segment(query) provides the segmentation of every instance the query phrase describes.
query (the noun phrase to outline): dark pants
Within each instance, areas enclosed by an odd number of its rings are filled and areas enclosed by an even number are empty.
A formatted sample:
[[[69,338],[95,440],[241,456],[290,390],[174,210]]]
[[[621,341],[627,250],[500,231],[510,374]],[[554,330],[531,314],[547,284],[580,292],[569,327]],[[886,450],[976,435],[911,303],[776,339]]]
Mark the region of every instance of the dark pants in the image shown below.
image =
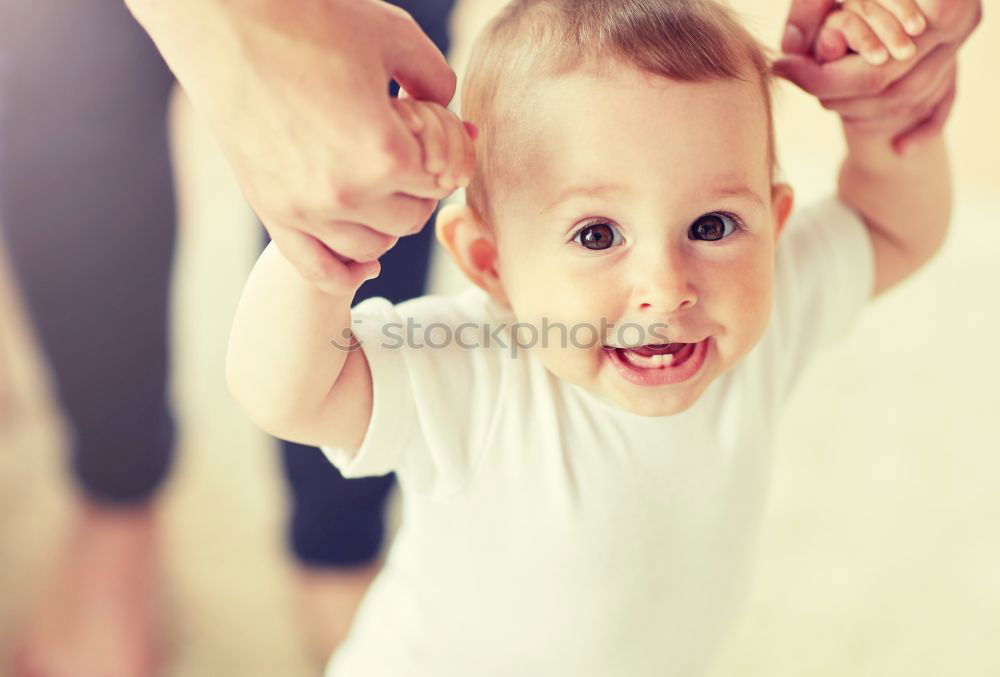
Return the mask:
[[[169,472],[175,437],[174,422],[166,399],[168,291],[174,244],[176,218],[165,114],[174,78],[121,0],[2,0],[0,7],[0,225],[72,432],[72,467],[82,491],[94,501],[125,505],[149,501]],[[299,559],[318,565],[347,565],[371,560],[383,539],[383,508],[392,477],[345,481],[316,449],[285,443],[281,452],[293,495],[289,542]],[[430,227],[419,235],[405,238],[383,258],[384,273],[361,288],[357,301],[377,294],[397,302],[423,293],[432,236]],[[453,0],[400,0],[394,3],[410,10],[443,52],[447,49],[446,21]]]

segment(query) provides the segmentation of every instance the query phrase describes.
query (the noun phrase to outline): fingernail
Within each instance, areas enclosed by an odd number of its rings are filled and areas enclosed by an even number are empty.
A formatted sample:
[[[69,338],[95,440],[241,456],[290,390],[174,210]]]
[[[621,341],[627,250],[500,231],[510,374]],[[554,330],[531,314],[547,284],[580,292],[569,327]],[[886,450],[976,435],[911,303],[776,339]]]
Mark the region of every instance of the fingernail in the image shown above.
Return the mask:
[[[911,58],[916,52],[916,46],[911,42],[896,48],[896,59],[905,60]]]
[[[378,265],[369,272],[366,277],[365,281],[371,280],[376,278],[380,275],[381,269],[381,265]]]
[[[873,65],[883,65],[889,58],[889,54],[883,47],[878,49],[874,50],[867,53],[867,60]]]
[[[801,30],[793,24],[787,24],[782,41],[782,48],[783,52],[801,54],[804,50],[804,36]]]
[[[926,27],[926,23],[922,15],[915,15],[907,18],[904,22],[905,29],[909,35],[916,36],[922,33]]]

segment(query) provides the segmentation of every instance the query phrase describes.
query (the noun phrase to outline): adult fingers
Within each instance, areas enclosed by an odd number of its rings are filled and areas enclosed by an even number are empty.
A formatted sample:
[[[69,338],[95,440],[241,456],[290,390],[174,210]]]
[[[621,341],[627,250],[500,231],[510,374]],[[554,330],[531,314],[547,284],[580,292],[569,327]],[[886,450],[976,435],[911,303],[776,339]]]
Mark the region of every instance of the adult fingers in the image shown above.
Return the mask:
[[[390,195],[365,200],[357,203],[349,209],[340,210],[335,214],[331,215],[327,222],[342,221],[363,224],[375,232],[392,237],[398,237],[418,232],[432,215],[437,205],[437,199],[417,197],[401,193],[395,193]],[[447,192],[437,187],[438,194],[442,195]],[[313,228],[306,226],[305,230],[312,232]]]
[[[950,72],[954,67],[956,48],[952,45],[941,45],[925,58],[905,77],[892,84],[878,96],[868,96],[826,99],[822,99],[822,105],[828,109],[852,118],[902,115],[917,102],[928,99],[949,76]]]
[[[782,51],[788,54],[807,55],[809,50],[820,27],[832,7],[836,4],[836,0],[793,0],[786,23],[784,34],[782,40]]]
[[[322,226],[303,230],[319,240],[341,260],[354,261],[365,263],[377,260],[398,242],[398,237],[387,235],[362,224],[342,221],[335,221]]]
[[[840,114],[845,123],[856,129],[873,133],[888,134],[894,137],[912,128],[921,121],[926,119],[946,96],[952,83],[950,75],[947,71],[939,77],[938,81],[929,84],[926,90],[898,100],[890,109],[878,109],[873,113],[867,113],[863,115]]]
[[[821,63],[835,60],[847,55],[849,47],[845,37],[841,31],[833,28],[827,23],[820,31],[817,38],[814,50],[816,60]]]
[[[775,73],[821,99],[844,98],[859,96],[871,96],[879,94],[887,87],[904,76],[919,62],[913,59],[905,61],[891,61],[880,66],[873,66],[857,55],[849,55],[832,62],[820,64],[811,58],[795,55],[791,55],[776,60],[772,67]]]
[[[772,66],[774,73],[792,82],[804,90],[822,99],[877,95],[893,83],[904,77],[929,54],[940,45],[956,44],[948,39],[946,34],[937,30],[928,30],[914,39],[917,47],[916,57],[902,61],[891,61],[880,66],[873,66],[857,55],[850,55],[833,62],[820,64],[809,58],[793,54],[777,59]]]
[[[352,295],[364,281],[377,275],[381,268],[378,262],[361,263],[349,261],[339,257],[318,239],[307,233],[291,228],[275,228],[272,232],[272,239],[286,258],[305,279],[324,292],[336,296]]]
[[[909,130],[904,132],[893,140],[893,145],[898,154],[905,155],[928,139],[940,133],[943,129],[950,115],[957,94],[957,76],[951,83],[946,95],[928,117]]]
[[[393,79],[415,99],[425,101],[434,101],[446,107],[454,96],[457,85],[457,77],[448,65],[444,56],[408,13],[400,9],[401,19],[395,33],[387,41],[389,45],[387,67]]]

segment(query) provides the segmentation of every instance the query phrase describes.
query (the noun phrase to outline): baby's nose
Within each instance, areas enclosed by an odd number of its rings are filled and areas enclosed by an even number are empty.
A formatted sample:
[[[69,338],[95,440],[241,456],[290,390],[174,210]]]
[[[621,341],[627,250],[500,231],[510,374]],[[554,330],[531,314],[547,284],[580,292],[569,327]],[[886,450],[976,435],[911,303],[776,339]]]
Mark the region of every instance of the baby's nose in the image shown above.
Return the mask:
[[[652,257],[646,262],[636,267],[633,294],[634,299],[633,307],[645,314],[668,315],[693,306],[697,301],[697,295],[694,287],[691,283],[682,255],[667,252],[658,257]]]

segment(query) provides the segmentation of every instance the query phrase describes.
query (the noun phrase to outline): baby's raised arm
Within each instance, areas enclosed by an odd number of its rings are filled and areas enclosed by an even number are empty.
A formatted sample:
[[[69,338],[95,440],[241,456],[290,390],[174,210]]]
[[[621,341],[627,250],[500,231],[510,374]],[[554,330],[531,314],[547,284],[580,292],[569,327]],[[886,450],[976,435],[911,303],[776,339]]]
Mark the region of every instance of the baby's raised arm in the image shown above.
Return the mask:
[[[841,115],[848,151],[839,175],[839,197],[862,216],[870,233],[876,260],[875,296],[881,294],[919,269],[940,249],[949,228],[952,196],[950,168],[942,131],[956,94],[956,49],[978,22],[980,14],[976,0],[958,0],[951,5],[966,12],[925,13],[926,29],[915,40],[918,49],[914,58],[871,66],[853,54],[821,65],[806,57],[788,57],[774,64],[776,72],[818,97],[825,107]],[[897,4],[878,1],[847,4],[828,18],[833,26],[846,27],[860,46],[866,33],[904,36],[902,22],[887,9]],[[871,93],[860,95],[850,93],[850,83],[864,82]],[[853,14],[851,5],[869,9]],[[893,30],[885,30],[885,22],[897,23]],[[869,10],[886,5],[877,15]],[[905,154],[901,154],[901,139],[905,138]],[[837,18],[851,15],[851,23]]]
[[[351,307],[359,285],[379,273],[378,261],[353,262],[344,252],[365,252],[368,245],[379,246],[364,225],[343,223],[328,226],[336,231],[332,239],[344,244],[333,263],[341,268],[323,277],[327,282],[322,292],[303,277],[273,243],[266,248],[252,271],[241,297],[230,338],[225,374],[231,393],[254,423],[273,436],[305,444],[357,448],[363,440],[371,416],[372,384],[367,359],[352,337]],[[442,198],[467,182],[475,165],[471,134],[459,119],[438,104],[408,101],[395,103],[396,109],[420,142],[428,172],[439,177]],[[336,280],[337,286],[331,294],[330,279]]]
[[[355,290],[340,296],[330,296],[305,280],[272,242],[265,250],[257,262],[243,291],[230,337],[226,368],[227,383],[232,394],[248,416],[257,426],[274,436],[305,444],[329,444],[337,446],[360,444],[367,426],[371,409],[371,387],[367,364],[362,350],[338,349],[351,345],[351,308]]]

